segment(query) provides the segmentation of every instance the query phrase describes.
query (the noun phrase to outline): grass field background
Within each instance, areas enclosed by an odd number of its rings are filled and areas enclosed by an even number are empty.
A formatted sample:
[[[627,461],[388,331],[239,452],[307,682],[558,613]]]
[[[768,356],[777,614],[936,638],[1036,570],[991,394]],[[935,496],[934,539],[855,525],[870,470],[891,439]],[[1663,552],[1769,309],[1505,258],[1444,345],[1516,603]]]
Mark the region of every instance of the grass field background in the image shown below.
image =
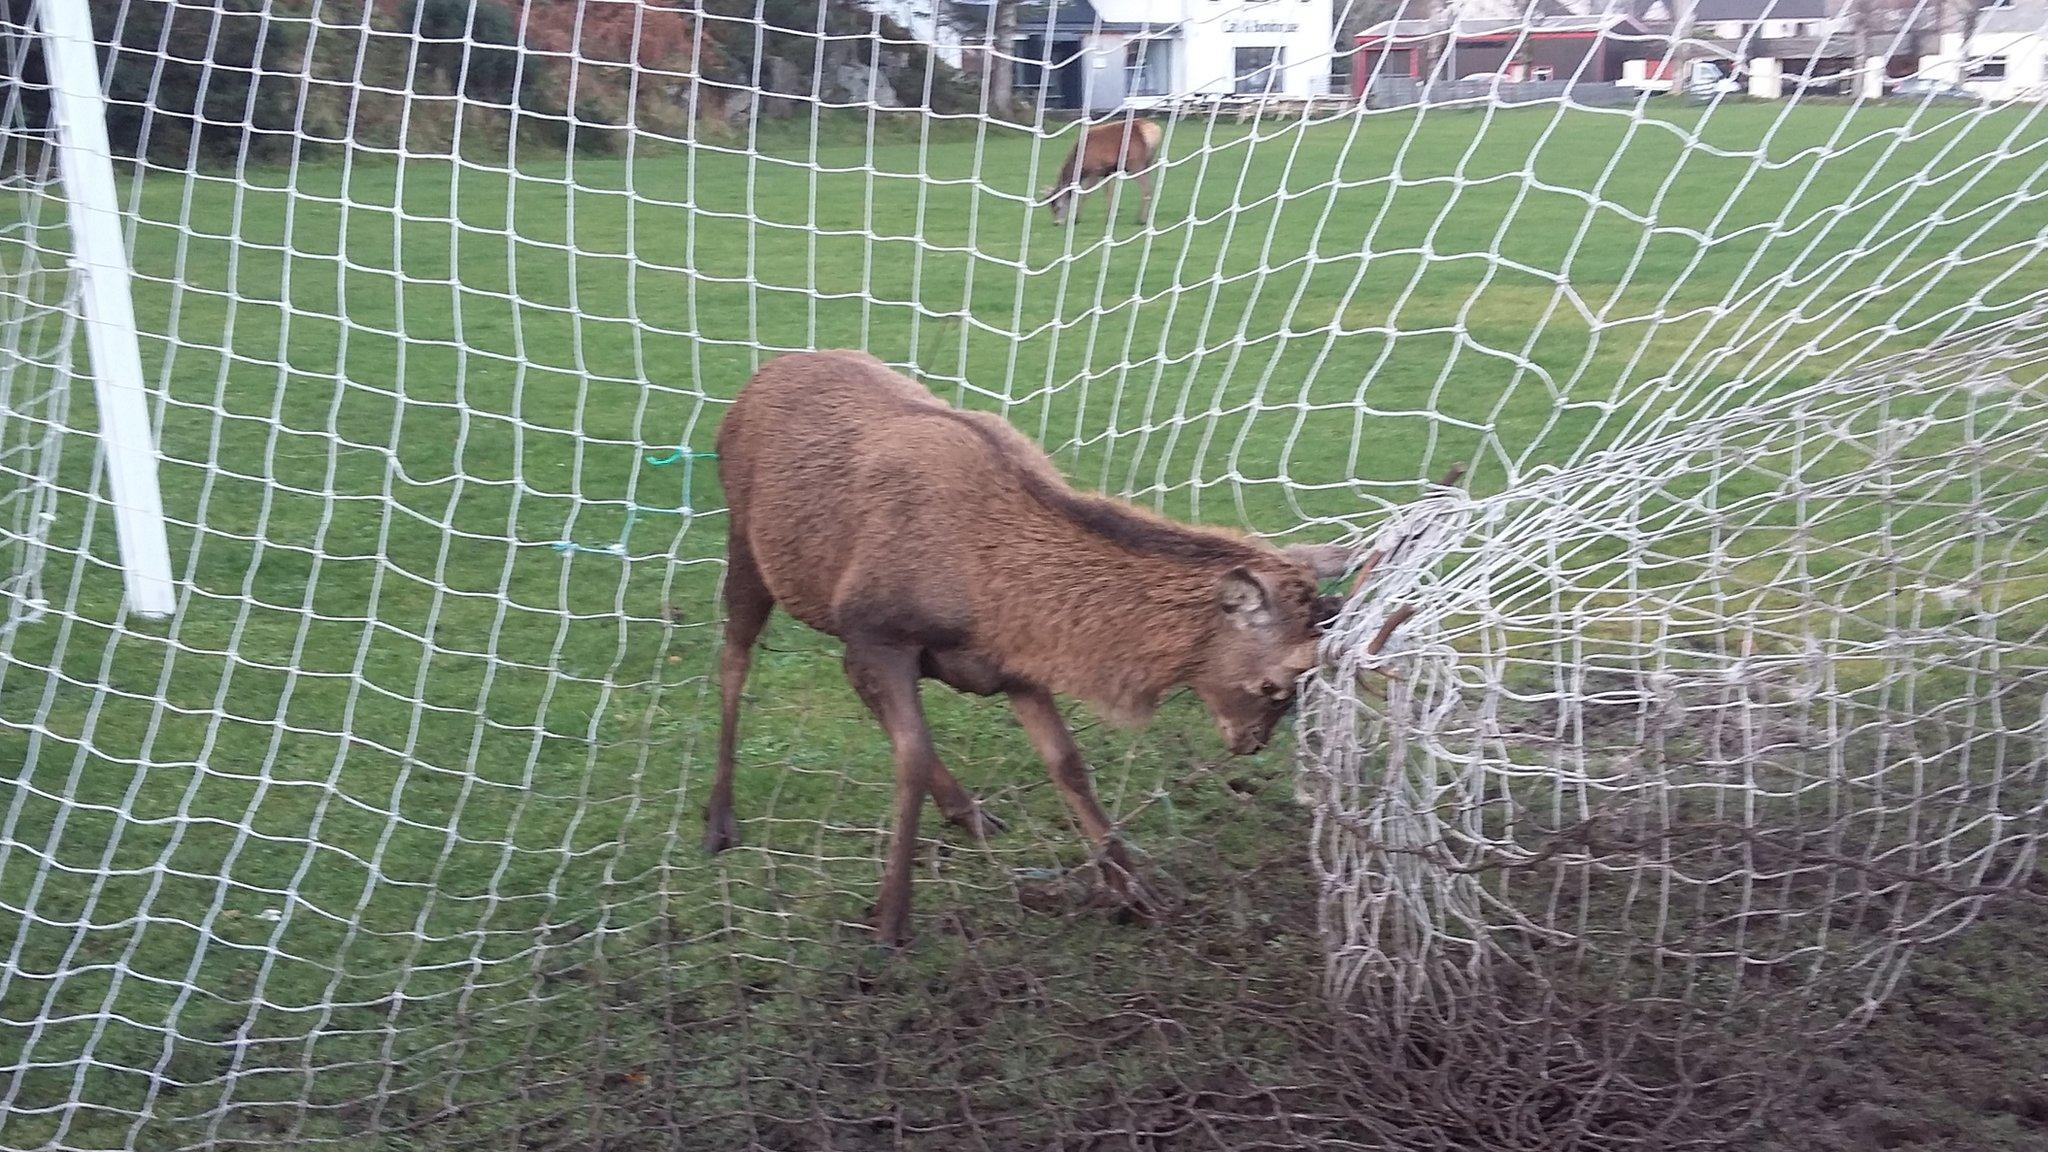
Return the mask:
[[[1613,114],[1545,108],[1382,113],[1308,126],[1175,123],[1150,230],[1098,193],[1068,231],[1024,207],[1066,143],[959,124],[844,121],[606,158],[406,159],[368,153],[239,172],[145,172],[135,199],[136,304],[160,407],[164,491],[184,604],[167,623],[122,619],[110,516],[91,501],[91,441],[67,439],[46,619],[1,636],[0,1045],[8,1146],[169,1147],[294,1138],[409,1146],[387,1134],[428,1124],[446,1141],[569,1114],[535,1143],[631,1128],[642,1119],[592,1096],[592,1063],[635,1067],[676,1022],[635,1011],[620,986],[658,979],[665,1005],[736,986],[798,992],[831,968],[877,877],[889,760],[824,639],[779,620],[756,667],[738,794],[746,848],[708,862],[695,845],[711,740],[722,500],[708,452],[722,405],[770,350],[854,346],[915,369],[945,397],[1000,411],[1045,443],[1077,483],[1148,500],[1174,514],[1277,532],[1377,510],[1461,459],[1488,493],[1617,440],[1815,382],[1844,366],[2012,317],[2041,302],[2048,128],[2033,111],[1737,105]],[[1225,769],[1204,719],[1176,704],[1146,738],[1084,731],[1105,803],[1161,858],[1199,845],[1188,871],[1254,872],[1297,854],[1306,820],[1287,805],[1284,753]],[[1021,736],[995,706],[930,694],[941,750],[1013,827],[984,849],[947,839],[918,909],[1027,906],[1032,887],[1085,857]],[[1079,1006],[1124,980],[1171,979],[1160,936],[1074,910],[1039,914],[1030,959]],[[721,1116],[762,1106],[737,1073],[761,1032],[704,1026],[664,1087]],[[1025,1014],[1002,1035],[1021,1067],[987,1075],[1016,1086],[1073,1039]],[[1321,963],[1311,931],[1296,925],[1264,962],[1272,979],[1312,985]],[[931,927],[908,972],[943,973],[965,945]],[[1217,909],[1255,937],[1257,907]]]

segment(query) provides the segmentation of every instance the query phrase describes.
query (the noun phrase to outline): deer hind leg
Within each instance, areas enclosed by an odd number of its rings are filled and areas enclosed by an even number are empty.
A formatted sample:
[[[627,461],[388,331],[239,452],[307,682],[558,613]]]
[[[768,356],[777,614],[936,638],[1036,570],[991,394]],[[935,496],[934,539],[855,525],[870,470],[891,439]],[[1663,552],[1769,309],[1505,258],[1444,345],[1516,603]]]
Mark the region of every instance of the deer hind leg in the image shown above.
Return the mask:
[[[732,792],[741,697],[750,668],[752,651],[775,604],[758,570],[744,536],[735,525],[728,544],[728,563],[723,591],[727,619],[720,659],[721,710],[715,776],[706,810],[705,850],[713,855],[739,843]]]
[[[1152,167],[1148,165],[1135,173],[1140,190],[1138,223],[1149,224],[1153,198]]]
[[[1095,848],[1112,891],[1129,904],[1142,911],[1153,909],[1158,903],[1138,877],[1112,823],[1102,809],[1094,793],[1087,765],[1051,695],[1041,688],[1011,693],[1012,708],[1038,754],[1045,762],[1057,789]]]
[[[938,762],[920,702],[918,658],[915,649],[848,640],[844,661],[850,683],[889,736],[895,765],[896,796],[890,850],[874,915],[875,928],[883,943],[898,947],[910,939],[911,872],[914,865],[920,810],[935,777],[944,771]]]

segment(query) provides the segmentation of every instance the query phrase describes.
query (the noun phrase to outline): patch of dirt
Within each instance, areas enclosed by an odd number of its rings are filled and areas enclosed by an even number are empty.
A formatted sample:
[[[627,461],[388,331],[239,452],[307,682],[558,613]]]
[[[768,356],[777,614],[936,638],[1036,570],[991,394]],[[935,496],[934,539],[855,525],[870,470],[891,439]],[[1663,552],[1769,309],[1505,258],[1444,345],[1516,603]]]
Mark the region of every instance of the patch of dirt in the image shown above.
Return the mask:
[[[2048,874],[2037,873],[2033,891],[2018,893],[1991,907],[1977,925],[1943,944],[1920,950],[1903,981],[1865,1029],[1841,1048],[1818,1060],[1806,1088],[1788,1103],[1773,1135],[1754,1145],[1768,1152],[2038,1152],[2048,1149],[2048,901],[2042,900]]]
[[[725,961],[607,977],[602,1045],[507,1071],[504,1100],[414,1126],[403,1138],[420,1148],[666,1150],[1156,1152],[1253,1149],[1434,1149],[1446,1152],[1598,1152],[1724,1148],[1758,1152],[2043,1152],[2048,1138],[2048,903],[2022,894],[1989,909],[1978,926],[1922,953],[1871,1025],[1822,1052],[1759,1009],[1734,1022],[1656,1002],[1617,1002],[1610,989],[1507,966],[1399,1020],[1370,1015],[1336,1020],[1322,998],[1316,890],[1299,857],[1300,814],[1273,781],[1215,783],[1233,798],[1215,814],[1263,857],[1187,848],[1153,863],[1176,895],[1162,914],[1144,923],[1099,905],[1083,872],[1018,878],[1009,892],[957,889],[920,904],[918,942],[905,954],[886,954],[849,927],[802,951],[753,962],[738,941]]]

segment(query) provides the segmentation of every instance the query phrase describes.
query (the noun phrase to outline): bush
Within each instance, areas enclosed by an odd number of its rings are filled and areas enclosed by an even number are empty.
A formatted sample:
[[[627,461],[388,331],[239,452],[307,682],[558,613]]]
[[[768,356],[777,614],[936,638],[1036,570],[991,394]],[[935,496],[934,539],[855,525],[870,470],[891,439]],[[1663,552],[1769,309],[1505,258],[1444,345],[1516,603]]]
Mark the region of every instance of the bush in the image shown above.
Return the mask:
[[[716,127],[729,115],[790,115],[822,75],[828,99],[844,99],[847,75],[874,67],[905,105],[927,100],[935,112],[970,110],[978,99],[973,83],[917,46],[874,39],[874,15],[842,0],[708,0],[357,0],[88,0],[109,100],[108,129],[115,151],[169,165],[274,159],[296,148],[349,143],[433,153],[451,148],[458,134],[489,149],[501,148],[515,127],[544,125],[547,134],[580,147],[610,145],[627,129],[681,137],[699,120]],[[20,107],[32,128],[47,124],[48,104],[40,44],[0,45],[19,66]],[[20,37],[32,15],[32,0],[1,0],[11,39]],[[884,23],[884,38],[904,39],[903,29]],[[756,103],[748,91],[757,83],[770,90]]]
[[[92,0],[90,10],[96,39],[102,41],[100,64],[108,98],[107,126],[113,149],[133,156],[147,138],[151,157],[163,161],[232,158],[246,151],[260,157],[288,148],[294,125],[303,23],[273,17],[277,7],[258,0]]]
[[[691,96],[704,55],[719,55],[703,38],[696,24],[674,0],[588,0],[583,4],[533,4],[523,40],[531,51],[545,53],[526,98],[526,107],[554,119],[558,127],[636,128],[675,136],[687,131]]]
[[[419,38],[418,69],[435,77],[434,89],[444,92],[460,91],[469,99],[501,105],[512,104],[520,84],[517,19],[499,0],[421,0],[408,15],[407,29]]]

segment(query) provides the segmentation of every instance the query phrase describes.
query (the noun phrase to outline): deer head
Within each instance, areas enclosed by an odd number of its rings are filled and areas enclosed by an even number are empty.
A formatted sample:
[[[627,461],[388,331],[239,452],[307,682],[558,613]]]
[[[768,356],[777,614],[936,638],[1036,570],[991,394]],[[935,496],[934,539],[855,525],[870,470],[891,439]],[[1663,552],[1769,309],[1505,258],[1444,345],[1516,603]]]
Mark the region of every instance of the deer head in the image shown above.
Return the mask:
[[[1046,187],[1041,193],[1041,204],[1049,208],[1055,224],[1064,224],[1072,208],[1074,189],[1072,185],[1063,186],[1057,184]]]
[[[1315,580],[1324,574],[1342,575],[1349,551],[1290,549],[1277,565],[1235,566],[1224,575],[1215,592],[1213,626],[1189,685],[1208,709],[1231,753],[1241,755],[1258,751],[1269,742],[1278,723],[1291,710],[1300,680],[1316,666],[1322,630],[1342,606],[1341,598],[1317,595]]]

